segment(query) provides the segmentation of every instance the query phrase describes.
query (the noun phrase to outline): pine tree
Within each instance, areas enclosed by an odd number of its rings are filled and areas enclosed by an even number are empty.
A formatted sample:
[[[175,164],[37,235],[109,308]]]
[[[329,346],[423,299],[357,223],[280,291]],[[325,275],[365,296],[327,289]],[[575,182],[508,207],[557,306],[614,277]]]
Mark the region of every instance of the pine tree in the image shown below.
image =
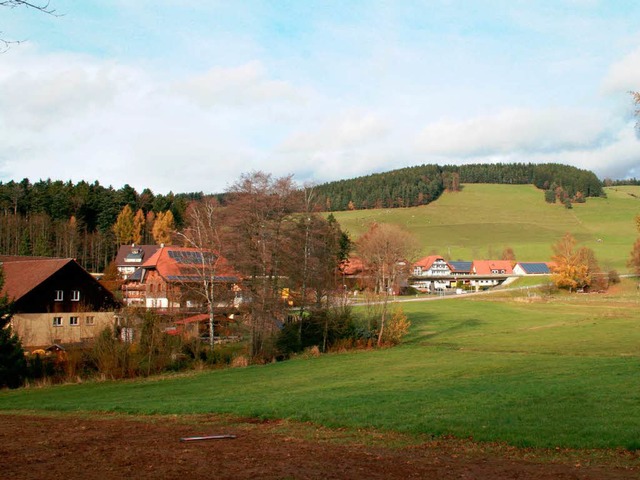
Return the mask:
[[[26,362],[23,349],[19,339],[10,326],[11,316],[11,303],[6,294],[0,297],[0,387],[18,388],[23,384],[26,374]],[[0,292],[4,284],[4,275],[0,266]]]

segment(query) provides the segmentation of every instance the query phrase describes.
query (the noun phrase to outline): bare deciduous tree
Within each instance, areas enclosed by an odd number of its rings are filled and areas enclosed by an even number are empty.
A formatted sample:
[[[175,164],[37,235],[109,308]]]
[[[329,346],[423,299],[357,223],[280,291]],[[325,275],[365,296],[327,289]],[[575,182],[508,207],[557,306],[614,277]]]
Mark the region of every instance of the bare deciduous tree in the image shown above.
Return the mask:
[[[229,269],[221,255],[223,244],[223,227],[222,210],[216,199],[211,197],[201,202],[191,204],[187,211],[188,227],[178,234],[189,247],[196,248],[200,255],[196,257],[196,262],[191,266],[196,278],[192,281],[184,284],[183,288],[192,291],[207,306],[210,348],[214,348],[214,335],[215,311],[218,304],[229,300],[228,296],[223,293],[228,282],[224,282],[219,278],[220,268]]]
[[[398,286],[398,281],[401,275],[406,272],[409,264],[417,257],[418,249],[418,243],[414,236],[396,225],[388,224],[373,224],[367,232],[360,237],[356,243],[356,248],[366,267],[374,277],[374,289],[377,293],[382,294],[382,309],[378,334],[378,346],[382,343],[387,312],[387,305],[390,293]]]
[[[49,2],[39,2],[19,0],[0,0],[0,7],[14,8],[21,7],[29,8],[53,16],[60,16],[56,9],[51,7]],[[20,43],[20,40],[8,40],[4,38],[0,38],[0,46],[1,44],[0,52],[6,51],[10,46],[12,44]]]
[[[283,278],[287,256],[287,245],[290,240],[287,233],[287,223],[293,219],[293,214],[300,211],[300,191],[289,176],[273,179],[270,175],[263,172],[255,172],[243,175],[229,190],[227,204],[227,223],[230,234],[227,250],[230,262],[246,277],[250,296],[248,316],[250,321],[251,341],[251,354],[255,357],[261,355],[264,351],[267,341],[277,329],[277,325],[283,321],[286,314],[282,298]]]
[[[635,112],[636,116],[640,117],[640,92],[632,91],[630,92],[629,92],[632,96],[635,104],[639,107]]]

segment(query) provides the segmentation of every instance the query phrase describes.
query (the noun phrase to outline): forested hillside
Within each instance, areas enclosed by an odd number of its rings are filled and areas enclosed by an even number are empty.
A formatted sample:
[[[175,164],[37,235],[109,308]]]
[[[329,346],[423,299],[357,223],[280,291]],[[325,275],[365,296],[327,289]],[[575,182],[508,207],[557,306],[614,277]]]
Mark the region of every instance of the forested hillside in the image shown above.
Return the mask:
[[[0,254],[73,257],[90,271],[101,271],[114,258],[118,244],[125,240],[117,237],[118,228],[113,228],[125,205],[129,207],[127,215],[141,227],[135,243],[152,243],[165,241],[166,235],[154,234],[154,226],[159,227],[161,218],[168,230],[181,229],[188,202],[203,199],[204,193],[192,193],[157,195],[147,188],[140,193],[127,184],[118,190],[95,183],[43,180],[33,183],[26,179],[19,182],[0,183]],[[545,199],[550,202],[562,202],[569,206],[574,202],[582,202],[587,197],[603,195],[602,184],[592,172],[558,164],[478,164],[457,166],[422,165],[353,179],[329,183],[316,187],[320,208],[330,211],[417,206],[427,204],[439,198],[443,191],[457,191],[463,183],[532,184],[544,191]],[[224,204],[226,200],[224,193],[217,197]]]
[[[374,208],[388,208],[423,205],[437,199],[444,190],[455,191],[460,189],[460,185],[466,183],[513,184],[532,184],[545,191],[546,201],[581,202],[587,197],[602,196],[602,183],[593,172],[566,165],[554,164],[526,164],[522,163],[506,164],[474,164],[455,166],[421,165],[352,179],[326,183],[316,188],[327,210],[334,211]]]
[[[96,182],[92,183],[82,182],[77,183],[46,180],[33,183],[25,179],[20,182],[0,183],[0,254],[71,257],[75,258],[90,271],[102,271],[107,263],[114,258],[117,246],[113,225],[125,205],[129,205],[134,212],[141,210],[144,214],[146,222],[142,242],[152,242],[151,231],[156,214],[171,211],[176,227],[180,227],[188,200],[201,198],[202,194],[155,195],[150,189],[144,189],[140,194],[128,184],[117,190],[110,186],[105,187]]]

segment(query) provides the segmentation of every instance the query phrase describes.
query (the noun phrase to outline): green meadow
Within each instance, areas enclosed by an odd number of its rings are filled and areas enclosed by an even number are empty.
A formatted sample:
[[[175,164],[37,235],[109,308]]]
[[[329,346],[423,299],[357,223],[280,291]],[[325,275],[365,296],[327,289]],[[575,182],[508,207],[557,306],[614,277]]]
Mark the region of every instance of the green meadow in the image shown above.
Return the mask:
[[[246,368],[211,371],[123,382],[95,382],[0,392],[0,410],[87,412],[120,412],[134,415],[216,413],[265,418],[285,418],[328,426],[355,429],[369,428],[425,436],[451,435],[482,441],[499,441],[518,446],[640,449],[640,297],[634,281],[627,279],[606,294],[542,294],[533,289],[402,304],[413,325],[403,345],[387,349],[334,354]]]
[[[468,260],[499,257],[505,247],[512,247],[519,261],[548,261],[552,254],[551,245],[567,232],[573,234],[580,244],[592,248],[604,269],[617,269],[621,274],[627,271],[626,262],[637,234],[633,218],[640,213],[640,186],[606,187],[607,198],[589,198],[585,204],[575,204],[571,210],[559,204],[549,204],[544,201],[543,192],[530,185],[509,185],[465,184],[460,192],[446,193],[438,200],[426,206],[398,209],[362,210],[333,213],[343,227],[355,238],[366,230],[372,222],[398,224],[418,236],[424,255],[435,253],[454,260]]]

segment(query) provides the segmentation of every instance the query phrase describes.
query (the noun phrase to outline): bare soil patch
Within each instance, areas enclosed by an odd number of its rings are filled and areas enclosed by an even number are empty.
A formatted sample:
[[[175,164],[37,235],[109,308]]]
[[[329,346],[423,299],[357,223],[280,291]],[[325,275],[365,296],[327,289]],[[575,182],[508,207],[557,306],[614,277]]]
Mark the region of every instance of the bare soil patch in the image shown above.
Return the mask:
[[[575,452],[535,451],[449,439],[432,440],[420,443],[395,434],[333,430],[288,422],[235,419],[213,416],[161,417],[137,417],[97,415],[30,415],[7,413],[0,415],[0,477],[8,479],[64,478],[69,479],[212,479],[409,479],[627,479],[640,478],[640,455],[623,451]],[[180,442],[183,437],[216,434],[236,434],[235,439]]]

